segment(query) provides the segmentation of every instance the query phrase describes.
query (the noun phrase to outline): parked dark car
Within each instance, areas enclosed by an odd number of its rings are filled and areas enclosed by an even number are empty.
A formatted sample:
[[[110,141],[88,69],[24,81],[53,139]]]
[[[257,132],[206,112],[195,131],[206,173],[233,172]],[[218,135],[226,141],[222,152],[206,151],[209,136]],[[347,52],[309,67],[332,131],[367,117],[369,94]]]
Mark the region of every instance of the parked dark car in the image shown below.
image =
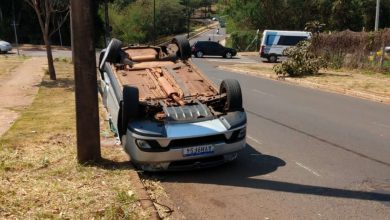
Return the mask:
[[[220,44],[216,42],[210,41],[197,41],[192,47],[192,54],[199,58],[203,57],[205,55],[221,56],[225,58],[231,58],[237,54],[236,50],[234,49],[225,47]]]

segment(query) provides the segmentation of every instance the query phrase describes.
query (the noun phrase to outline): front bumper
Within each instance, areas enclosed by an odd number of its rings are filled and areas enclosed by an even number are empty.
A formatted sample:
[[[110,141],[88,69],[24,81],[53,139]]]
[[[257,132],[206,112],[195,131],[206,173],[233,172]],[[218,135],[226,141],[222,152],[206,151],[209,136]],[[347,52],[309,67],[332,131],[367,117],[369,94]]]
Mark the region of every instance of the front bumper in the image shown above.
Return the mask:
[[[220,164],[235,159],[238,152],[246,146],[246,142],[245,138],[246,132],[246,116],[245,112],[235,112],[215,119],[197,122],[187,123],[169,123],[162,125],[158,125],[149,121],[136,121],[130,123],[125,137],[122,142],[126,151],[131,158],[132,162],[139,166],[145,170],[167,170],[188,169],[212,166]],[[204,147],[211,145],[214,149],[206,154],[198,155],[184,155],[184,149],[190,147]]]
[[[222,142],[209,144],[214,146],[214,150],[213,154],[187,157],[183,156],[183,149],[186,147],[190,147],[195,145],[189,145],[181,147],[173,147],[166,150],[168,151],[158,152],[150,152],[142,151],[137,145],[134,139],[129,132],[126,136],[126,141],[125,150],[130,156],[132,162],[142,169],[148,171],[171,170],[182,170],[202,168],[215,166],[234,160],[237,156],[237,152],[241,150],[246,146],[246,142],[245,138],[233,143],[226,143]]]

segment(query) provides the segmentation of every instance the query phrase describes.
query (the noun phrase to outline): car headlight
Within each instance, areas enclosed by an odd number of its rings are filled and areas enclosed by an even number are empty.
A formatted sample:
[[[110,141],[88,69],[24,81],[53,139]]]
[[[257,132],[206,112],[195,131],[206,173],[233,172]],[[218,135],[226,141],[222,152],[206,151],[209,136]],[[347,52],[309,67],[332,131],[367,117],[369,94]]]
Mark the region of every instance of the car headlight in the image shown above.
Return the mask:
[[[244,138],[246,134],[246,128],[241,129],[238,133],[237,138],[240,139]]]
[[[137,146],[142,149],[150,149],[152,148],[148,142],[144,140],[136,140]]]

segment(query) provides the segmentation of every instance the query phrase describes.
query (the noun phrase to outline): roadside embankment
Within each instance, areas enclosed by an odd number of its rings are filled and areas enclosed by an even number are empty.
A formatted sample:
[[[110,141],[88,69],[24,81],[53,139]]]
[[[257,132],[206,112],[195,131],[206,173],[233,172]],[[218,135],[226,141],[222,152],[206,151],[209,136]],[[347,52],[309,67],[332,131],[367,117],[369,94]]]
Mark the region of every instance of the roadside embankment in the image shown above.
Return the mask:
[[[366,71],[348,70],[344,69],[339,71],[331,70],[321,70],[319,75],[300,77],[284,77],[282,78],[277,76],[272,69],[275,64],[267,63],[257,63],[255,64],[243,64],[223,65],[218,67],[222,69],[239,73],[247,74],[279,80],[307,87],[320,89],[343,94],[367,99],[390,104],[390,75]]]

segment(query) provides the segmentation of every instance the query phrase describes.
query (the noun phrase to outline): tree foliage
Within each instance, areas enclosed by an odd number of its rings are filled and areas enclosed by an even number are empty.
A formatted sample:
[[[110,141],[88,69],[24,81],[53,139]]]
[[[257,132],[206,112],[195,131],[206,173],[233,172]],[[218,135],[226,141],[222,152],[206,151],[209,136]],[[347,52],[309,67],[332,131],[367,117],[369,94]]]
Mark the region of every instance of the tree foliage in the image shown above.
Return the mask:
[[[139,1],[129,2],[118,9],[118,3],[115,0],[109,7],[110,23],[112,27],[112,36],[128,43],[148,43],[161,36],[172,35],[182,33],[186,31],[186,19],[187,17],[185,7],[181,4],[179,0],[156,0],[156,29],[153,28],[153,1],[143,0]]]
[[[303,30],[306,23],[315,20],[326,25],[326,29],[332,31],[349,29],[355,31],[360,31],[364,28],[366,30],[373,30],[374,26],[376,0],[261,0],[219,0],[219,6],[221,14],[226,15],[229,23],[235,23],[235,26],[241,29],[250,29],[254,30],[258,29],[262,30],[267,29]],[[381,0],[380,23],[380,28],[390,27],[390,1]]]

